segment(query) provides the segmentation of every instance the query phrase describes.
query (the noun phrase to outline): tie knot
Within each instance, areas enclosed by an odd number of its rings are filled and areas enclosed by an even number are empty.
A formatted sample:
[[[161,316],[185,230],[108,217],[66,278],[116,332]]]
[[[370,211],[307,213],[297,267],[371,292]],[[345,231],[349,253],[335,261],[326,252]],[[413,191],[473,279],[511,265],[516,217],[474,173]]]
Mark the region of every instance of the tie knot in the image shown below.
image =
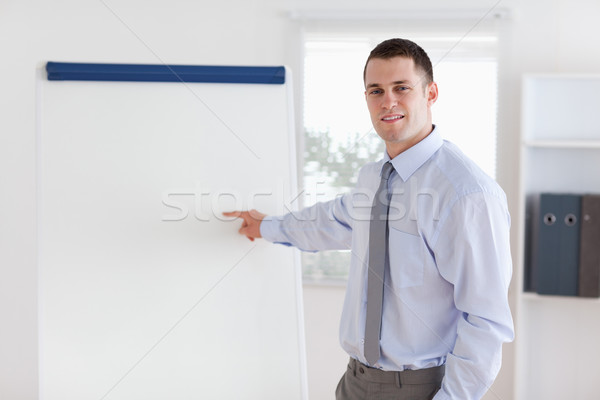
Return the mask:
[[[386,162],[383,166],[381,177],[383,179],[388,180],[390,175],[394,168],[391,162]]]

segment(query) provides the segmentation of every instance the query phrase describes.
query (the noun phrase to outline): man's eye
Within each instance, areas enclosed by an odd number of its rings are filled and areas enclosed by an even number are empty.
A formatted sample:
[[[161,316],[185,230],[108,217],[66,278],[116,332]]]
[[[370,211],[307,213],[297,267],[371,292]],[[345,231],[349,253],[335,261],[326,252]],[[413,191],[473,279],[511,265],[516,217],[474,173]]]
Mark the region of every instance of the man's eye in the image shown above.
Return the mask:
[[[381,90],[377,89],[375,89],[371,91],[370,94],[375,95],[380,94],[381,92]]]
[[[395,89],[398,91],[405,91],[410,89],[409,87],[405,86],[400,86]]]

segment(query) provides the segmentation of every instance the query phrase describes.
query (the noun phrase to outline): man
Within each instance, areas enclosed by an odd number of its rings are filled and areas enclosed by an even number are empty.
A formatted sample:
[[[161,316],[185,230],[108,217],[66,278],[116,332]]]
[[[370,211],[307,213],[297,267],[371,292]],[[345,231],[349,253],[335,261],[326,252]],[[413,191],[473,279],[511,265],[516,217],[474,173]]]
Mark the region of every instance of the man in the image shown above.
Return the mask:
[[[350,357],[350,363],[336,390],[337,399],[480,399],[493,382],[500,368],[502,343],[513,339],[513,326],[507,296],[512,271],[509,244],[510,221],[504,192],[454,145],[441,139],[439,129],[432,124],[431,108],[437,99],[438,91],[427,54],[415,43],[400,38],[381,42],[370,54],[364,69],[365,97],[374,128],[385,143],[386,151],[382,160],[368,164],[360,170],[356,187],[351,193],[279,218],[268,218],[256,211],[226,213],[244,219],[240,232],[252,240],[262,237],[272,242],[292,245],[304,250],[353,249],[340,330],[340,343]],[[387,223],[382,237],[378,230],[379,213],[371,210],[377,203],[386,205]],[[377,326],[375,347],[369,333],[373,326]],[[383,294],[376,289],[378,279],[383,282]],[[375,272],[374,265],[383,265],[381,274]],[[379,311],[370,311],[374,305],[379,302]]]

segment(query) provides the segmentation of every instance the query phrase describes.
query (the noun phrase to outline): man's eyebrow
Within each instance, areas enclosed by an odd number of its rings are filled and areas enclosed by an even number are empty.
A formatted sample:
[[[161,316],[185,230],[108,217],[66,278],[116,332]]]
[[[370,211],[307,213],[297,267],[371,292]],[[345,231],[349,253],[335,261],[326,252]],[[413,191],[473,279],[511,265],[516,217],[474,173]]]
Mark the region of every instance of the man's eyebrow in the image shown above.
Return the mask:
[[[413,87],[414,85],[408,80],[401,80],[399,81],[395,81],[391,83],[394,85],[408,85],[409,87]],[[367,89],[375,87],[381,87],[382,85],[378,83],[371,83],[367,85]]]

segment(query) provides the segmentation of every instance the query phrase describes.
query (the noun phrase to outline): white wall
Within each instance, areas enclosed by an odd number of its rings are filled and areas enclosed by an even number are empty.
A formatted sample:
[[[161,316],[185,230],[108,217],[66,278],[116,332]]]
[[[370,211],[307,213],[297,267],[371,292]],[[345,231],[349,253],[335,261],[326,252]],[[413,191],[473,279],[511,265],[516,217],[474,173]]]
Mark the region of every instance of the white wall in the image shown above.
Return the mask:
[[[376,1],[367,3],[357,0],[297,0],[282,2],[274,0],[221,0],[217,2],[178,0],[167,2],[133,0],[123,1],[110,0],[14,1],[6,0],[0,4],[0,47],[2,58],[0,65],[0,214],[0,399],[37,399],[37,300],[35,170],[36,166],[35,125],[35,69],[47,60],[148,63],[217,64],[289,64],[298,67],[298,25],[288,19],[287,12],[292,9],[371,10],[448,9],[448,2],[441,0],[425,0],[420,2]],[[595,0],[502,0],[497,7],[512,9],[512,19],[503,24],[499,88],[499,158],[498,178],[508,194],[514,221],[522,217],[518,212],[518,162],[520,118],[520,76],[526,72],[600,72],[600,25],[596,22],[600,14],[600,3]],[[321,337],[330,343],[336,342],[337,328],[331,333],[331,324],[319,324],[320,320],[339,314],[341,296],[322,290],[308,290],[306,323],[309,342],[309,363],[326,365],[328,359],[321,359],[315,338]],[[506,347],[503,371],[489,398],[513,399],[514,344]],[[453,9],[485,9],[496,5],[496,0],[458,0],[451,3]],[[333,387],[329,391],[311,387],[312,400],[332,398]],[[521,246],[513,240],[516,264]],[[232,107],[243,107],[232,98]],[[309,378],[316,379],[316,375],[309,372]]]
[[[309,400],[320,400],[333,399],[336,387],[342,375],[346,370],[349,358],[339,344],[338,336],[340,319],[345,290],[345,286],[307,285],[304,289],[304,303],[307,357],[307,372],[309,384]]]

